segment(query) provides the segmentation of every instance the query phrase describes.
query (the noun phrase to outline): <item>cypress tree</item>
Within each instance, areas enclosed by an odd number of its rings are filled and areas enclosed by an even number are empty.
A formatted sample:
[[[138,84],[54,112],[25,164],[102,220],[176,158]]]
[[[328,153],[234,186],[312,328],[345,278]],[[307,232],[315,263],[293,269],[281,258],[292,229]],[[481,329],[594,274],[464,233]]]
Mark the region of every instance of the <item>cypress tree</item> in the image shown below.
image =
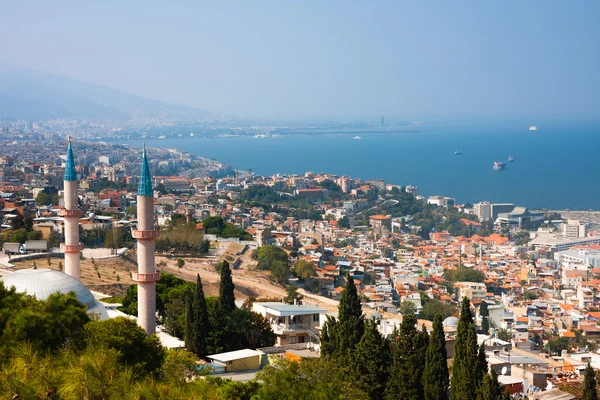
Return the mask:
[[[199,274],[198,275],[193,298],[186,303],[186,315],[185,340],[186,348],[200,357],[203,358],[207,356],[207,341],[210,330],[208,312],[202,284]]]
[[[462,302],[460,315],[454,347],[455,354],[451,382],[451,400],[461,400],[472,397],[476,392],[479,383],[477,380],[478,353],[475,328],[470,310],[470,301],[465,297]]]
[[[411,363],[414,367],[414,374],[413,381],[417,383],[417,398],[420,400],[424,400],[424,390],[422,382],[422,379],[425,367],[426,356],[429,340],[429,335],[424,325],[423,324],[422,328],[413,339],[413,354],[410,360]]]
[[[386,399],[391,400],[399,399],[406,400],[420,400],[423,392],[421,381],[422,370],[416,364],[424,352],[414,347],[423,341],[422,337],[417,338],[418,332],[416,328],[417,319],[415,315],[408,314],[403,316],[398,337],[392,346],[392,367],[389,380],[386,389]]]
[[[234,286],[231,275],[231,270],[228,261],[223,261],[220,273],[219,300],[219,307],[224,316],[228,315],[236,309],[234,291]]]
[[[426,353],[425,362],[425,367],[422,378],[422,382],[424,391],[424,398],[427,400],[448,400],[449,375],[447,361],[447,352],[441,314],[437,314],[434,319],[433,327]]]
[[[597,385],[596,374],[594,370],[589,363],[585,370],[584,377],[583,393],[582,400],[598,400],[598,396],[596,387]]]
[[[486,301],[482,301],[480,304],[480,315],[482,319],[481,328],[481,332],[486,335],[490,334],[489,333],[489,312],[488,305]]]
[[[477,358],[477,372],[476,381],[478,382],[482,382],[483,377],[488,373],[488,364],[486,359],[485,348],[483,342],[479,347]]]
[[[323,325],[320,336],[320,353],[324,358],[332,356],[336,352],[338,347],[335,341],[337,338],[337,321],[332,316],[327,316],[327,319]]]
[[[498,377],[493,367],[490,374],[485,374],[482,381],[480,389],[477,396],[477,400],[504,400],[504,393],[502,388],[498,381]]]
[[[356,348],[351,373],[354,382],[356,382],[357,387],[369,394],[370,398],[375,400],[382,399],[384,394],[389,372],[388,368],[389,362],[389,350],[386,342],[381,336],[374,320],[370,320],[365,323],[365,329],[362,337]]]
[[[338,310],[338,319],[336,332],[337,337],[334,341],[337,345],[337,353],[341,355],[344,354],[349,355],[353,352],[363,335],[364,329],[364,316],[362,310],[361,302],[352,278],[348,273],[345,289],[341,295]]]

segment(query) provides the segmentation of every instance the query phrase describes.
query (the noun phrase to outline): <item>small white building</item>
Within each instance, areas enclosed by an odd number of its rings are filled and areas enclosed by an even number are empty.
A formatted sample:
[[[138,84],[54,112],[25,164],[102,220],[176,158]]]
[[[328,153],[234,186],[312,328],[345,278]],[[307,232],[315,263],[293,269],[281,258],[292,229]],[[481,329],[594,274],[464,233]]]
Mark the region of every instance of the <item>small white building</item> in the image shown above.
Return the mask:
[[[310,342],[319,340],[319,334],[321,327],[321,315],[325,316],[327,309],[312,305],[295,305],[273,302],[254,302],[251,310],[261,315],[269,321],[273,330],[277,337],[276,347],[291,344]]]

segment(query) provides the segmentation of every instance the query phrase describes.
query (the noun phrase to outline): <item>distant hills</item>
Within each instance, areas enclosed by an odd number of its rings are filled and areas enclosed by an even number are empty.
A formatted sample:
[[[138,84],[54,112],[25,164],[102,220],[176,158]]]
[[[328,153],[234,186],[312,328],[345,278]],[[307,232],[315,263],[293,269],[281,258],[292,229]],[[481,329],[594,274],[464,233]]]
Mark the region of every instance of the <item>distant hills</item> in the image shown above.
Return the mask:
[[[126,121],[135,118],[144,118],[159,117],[167,119],[175,119],[190,120],[211,117],[213,113],[184,106],[175,105],[160,101],[149,99],[122,91],[84,82],[69,78],[43,72],[0,65],[0,118],[12,118],[33,121],[41,121],[59,118],[70,118]]]

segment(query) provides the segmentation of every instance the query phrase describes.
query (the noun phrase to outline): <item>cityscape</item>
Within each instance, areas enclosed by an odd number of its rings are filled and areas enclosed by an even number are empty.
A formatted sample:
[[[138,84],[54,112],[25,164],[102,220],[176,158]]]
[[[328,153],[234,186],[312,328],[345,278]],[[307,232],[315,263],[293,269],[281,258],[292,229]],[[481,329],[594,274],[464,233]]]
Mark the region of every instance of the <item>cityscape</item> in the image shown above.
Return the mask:
[[[598,65],[598,55],[574,53],[567,41],[590,47],[598,31],[592,3],[566,7],[553,2],[533,28],[527,24],[542,6],[527,4],[517,17],[515,5],[466,6],[463,15],[439,1],[430,5],[374,4],[329,6],[312,4],[201,5],[136,8],[124,4],[109,13],[114,29],[98,39],[93,28],[106,25],[108,11],[85,4],[81,8],[9,6],[6,32],[17,33],[27,20],[39,21],[52,43],[40,36],[15,35],[0,61],[0,397],[14,399],[187,399],[556,400],[598,399],[600,362],[600,178],[597,172],[598,117],[592,71],[581,65]],[[536,58],[525,52],[520,34],[538,46]],[[66,37],[42,18],[46,14],[69,33]],[[552,20],[566,16],[569,23],[556,31]],[[553,90],[534,82],[551,82],[560,74],[560,82]],[[418,21],[433,21],[429,38]],[[81,49],[81,65],[74,64],[73,49]],[[521,61],[519,72],[501,57]],[[512,79],[540,95],[521,92]],[[542,56],[546,70],[534,68]],[[378,14],[381,25],[366,19]],[[421,37],[406,41],[417,29]]]

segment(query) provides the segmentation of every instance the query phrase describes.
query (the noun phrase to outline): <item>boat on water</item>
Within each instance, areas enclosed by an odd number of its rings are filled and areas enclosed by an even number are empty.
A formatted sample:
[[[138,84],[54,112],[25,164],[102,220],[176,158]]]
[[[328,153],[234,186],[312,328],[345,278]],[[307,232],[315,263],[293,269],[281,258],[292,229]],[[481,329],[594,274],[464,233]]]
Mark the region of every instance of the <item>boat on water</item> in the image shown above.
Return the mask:
[[[515,159],[511,154],[508,158],[508,161],[511,162],[515,161]]]
[[[360,136],[356,136],[352,139],[359,140],[363,138]]]
[[[529,127],[530,132],[531,131],[535,131],[537,130],[537,126],[533,125]]]
[[[456,150],[458,151],[454,151],[454,155],[462,155],[463,153],[462,151]]]
[[[497,161],[495,161],[493,166],[493,170],[496,171],[501,171],[501,170],[505,169],[506,165],[505,163]]]

